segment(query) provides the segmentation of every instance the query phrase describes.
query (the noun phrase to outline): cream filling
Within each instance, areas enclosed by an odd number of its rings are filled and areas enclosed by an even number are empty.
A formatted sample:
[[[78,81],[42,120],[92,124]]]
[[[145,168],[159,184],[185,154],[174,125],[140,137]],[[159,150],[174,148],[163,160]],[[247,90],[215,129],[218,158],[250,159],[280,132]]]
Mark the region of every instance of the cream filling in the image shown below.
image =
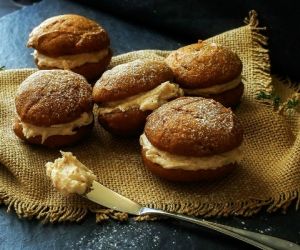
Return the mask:
[[[108,55],[109,51],[108,49],[104,49],[96,52],[86,53],[77,54],[73,55],[68,55],[56,57],[50,57],[40,53],[36,50],[35,50],[33,54],[34,58],[38,60],[38,66],[53,67],[63,69],[72,69],[78,67],[87,63],[96,63],[98,62],[106,56]]]
[[[93,172],[84,165],[70,152],[62,152],[61,150],[62,158],[57,159],[53,162],[46,163],[46,171],[47,175],[51,178],[53,185],[57,190],[65,194],[69,194],[76,193],[80,195],[85,194],[91,188],[93,181],[97,179]]]
[[[148,139],[145,134],[142,134],[140,138],[140,143],[145,153],[146,158],[150,161],[157,164],[166,169],[181,169],[185,170],[194,171],[202,169],[206,170],[209,169],[216,169],[225,165],[236,162],[239,163],[242,158],[242,150],[241,146],[237,148],[227,152],[210,156],[200,157],[194,157],[178,155],[173,154],[160,150],[152,145]]]
[[[188,89],[184,89],[184,93],[188,95],[201,95],[218,94],[234,88],[238,86],[240,84],[241,80],[241,74],[240,76],[224,84],[216,85],[206,88]]]
[[[42,127],[23,122],[20,122],[23,128],[22,132],[26,138],[29,138],[37,136],[41,136],[42,138],[42,144],[49,137],[55,135],[71,135],[76,134],[76,131],[72,131],[76,128],[78,128],[89,124],[92,123],[93,119],[93,113],[91,113],[83,112],[79,118],[71,122],[62,124],[58,124],[52,125],[48,127]]]
[[[105,103],[105,107],[99,107],[99,113],[103,114],[112,112],[112,111],[117,109],[123,111],[123,112],[129,109],[136,107],[143,111],[149,110],[153,110],[168,102],[168,100],[181,96],[183,96],[183,91],[178,85],[171,83],[168,81],[161,84],[155,88],[147,92],[143,92],[143,93],[126,98],[120,101],[111,102]]]

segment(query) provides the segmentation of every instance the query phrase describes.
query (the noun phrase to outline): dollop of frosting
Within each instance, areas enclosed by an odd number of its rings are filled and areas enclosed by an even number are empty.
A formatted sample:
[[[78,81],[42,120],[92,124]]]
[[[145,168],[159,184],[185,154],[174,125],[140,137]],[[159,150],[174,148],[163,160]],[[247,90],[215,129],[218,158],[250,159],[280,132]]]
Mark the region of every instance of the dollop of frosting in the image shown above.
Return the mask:
[[[62,158],[58,158],[53,162],[47,162],[45,166],[46,166],[46,170],[47,176],[49,176],[52,181],[53,186],[60,192],[64,194],[72,194],[76,193],[77,194],[82,195],[88,192],[91,187],[93,182],[97,179],[93,172],[89,169],[83,164],[70,152],[66,152],[60,151],[62,155]]]

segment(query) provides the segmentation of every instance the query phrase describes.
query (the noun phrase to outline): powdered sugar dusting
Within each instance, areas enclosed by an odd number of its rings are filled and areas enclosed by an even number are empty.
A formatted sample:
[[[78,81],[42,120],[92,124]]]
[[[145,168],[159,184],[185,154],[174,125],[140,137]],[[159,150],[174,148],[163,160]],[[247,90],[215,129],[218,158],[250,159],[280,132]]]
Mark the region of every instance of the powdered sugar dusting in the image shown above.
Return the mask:
[[[158,222],[136,222],[131,219],[130,223],[118,224],[114,222],[106,223],[86,232],[79,237],[77,241],[71,243],[67,243],[64,247],[64,249],[158,249],[173,248],[179,245],[184,246],[187,248],[193,245],[191,238],[194,232],[183,227],[176,226],[176,224],[171,222],[166,223]],[[166,240],[166,230],[168,233],[167,242]]]
[[[175,100],[161,107],[149,116],[146,124],[145,131],[148,138],[153,145],[162,150],[172,153],[176,153],[185,155],[202,156],[225,152],[230,150],[240,145],[242,141],[242,128],[237,118],[230,109],[224,107],[216,101],[199,97],[184,97]]]
[[[98,81],[95,85],[96,100],[100,102],[103,101],[114,101],[122,99],[126,97],[132,96],[141,92],[147,91],[152,89],[164,82],[173,80],[173,76],[172,72],[169,68],[164,62],[146,59],[140,59],[124,64],[119,65],[110,70],[106,71]]]
[[[30,123],[43,123],[47,125],[63,123],[67,122],[79,117],[83,112],[92,110],[92,104],[91,87],[83,77],[70,71],[62,70],[41,70],[43,71],[38,71],[27,78],[19,87],[17,91],[16,104],[17,113],[21,119]]]

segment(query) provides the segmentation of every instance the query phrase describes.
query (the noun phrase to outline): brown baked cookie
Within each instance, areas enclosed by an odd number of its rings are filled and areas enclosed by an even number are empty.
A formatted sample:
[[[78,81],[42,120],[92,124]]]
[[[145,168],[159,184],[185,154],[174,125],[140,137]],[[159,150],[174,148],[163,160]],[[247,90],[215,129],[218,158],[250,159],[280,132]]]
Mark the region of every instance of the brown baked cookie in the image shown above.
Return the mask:
[[[213,98],[217,96],[224,106],[228,106],[227,103],[233,103],[234,107],[240,100],[242,93],[234,91],[232,93],[229,90],[236,88],[242,83],[241,81],[242,63],[238,55],[229,49],[213,43],[206,42],[204,41],[189,45],[172,52],[165,60],[174,73],[176,83],[177,83],[184,89],[185,95],[196,96],[201,96],[205,97],[210,96]],[[238,101],[228,101],[228,98]],[[227,97],[220,97],[223,93]]]
[[[94,21],[79,15],[70,14],[52,17],[46,20],[36,27],[30,34],[27,46],[35,49],[34,56],[36,64],[39,69],[67,69],[81,74],[89,80],[94,80],[99,78],[110,62],[112,54],[109,47],[110,41],[108,34],[101,26]]]
[[[141,129],[144,125],[147,115],[164,103],[177,97],[182,96],[183,92],[177,85],[169,82],[173,80],[173,73],[164,62],[152,60],[136,60],[131,62],[117,66],[110,70],[106,71],[93,87],[93,99],[99,105],[98,118],[99,122],[105,129],[114,134],[125,136],[134,135],[140,133]]]
[[[181,97],[162,106],[148,116],[143,135],[141,136],[140,141],[145,165],[156,174],[169,180],[184,181],[205,180],[214,179],[230,171],[240,159],[240,148],[243,138],[243,129],[238,119],[231,110],[226,108],[219,103],[211,99],[207,99],[200,97]]]
[[[33,29],[29,36],[27,46],[35,49],[46,55],[53,57],[64,55],[87,53],[97,51],[108,47],[110,43],[109,37],[105,29],[94,21],[82,16],[74,14],[68,14],[52,17],[47,19]]]
[[[226,107],[229,107],[234,108],[239,104],[244,91],[244,85],[245,84],[241,83],[236,87],[234,88],[223,92],[218,94],[213,94],[203,95],[203,97],[213,99],[218,102],[219,102]],[[191,94],[190,96],[196,96]]]
[[[102,76],[96,83],[93,89],[93,98],[96,103],[102,103],[116,101],[144,92],[148,91],[156,87],[162,83],[168,81],[172,81],[174,77],[172,72],[170,68],[162,61],[147,60],[143,60],[139,59],[131,62],[119,65],[110,70],[107,70]]]
[[[113,134],[124,137],[129,136],[135,135],[139,135],[142,133],[145,123],[147,117],[150,113],[150,111],[142,111],[137,108],[133,108],[126,111],[124,111],[116,110],[110,113],[100,114],[99,112],[98,117],[99,123],[108,131]]]
[[[85,136],[93,125],[93,117],[92,110],[93,106],[92,95],[92,88],[81,75],[65,70],[42,70],[34,73],[22,82],[17,91],[15,99],[16,110],[18,117],[14,126],[14,131],[20,138],[36,144],[41,144],[52,147],[57,146],[61,146],[71,144]]]

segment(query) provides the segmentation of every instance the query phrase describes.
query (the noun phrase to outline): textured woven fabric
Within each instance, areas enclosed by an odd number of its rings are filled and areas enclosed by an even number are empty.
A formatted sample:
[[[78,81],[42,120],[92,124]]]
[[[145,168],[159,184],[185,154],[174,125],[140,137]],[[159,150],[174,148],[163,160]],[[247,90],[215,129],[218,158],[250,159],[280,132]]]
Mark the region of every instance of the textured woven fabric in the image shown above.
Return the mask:
[[[260,34],[255,13],[252,13],[246,25],[209,39],[230,48],[239,54],[243,62],[243,80],[245,84],[245,92],[241,104],[235,112],[242,122],[245,131],[244,148],[244,159],[241,166],[224,179],[211,183],[197,183],[187,184],[169,183],[153,176],[142,164],[138,139],[118,139],[103,130],[97,123],[91,135],[78,145],[64,148],[64,151],[70,151],[96,174],[101,183],[127,197],[149,207],[164,209],[168,211],[200,216],[252,215],[264,207],[271,212],[280,208],[284,209],[294,201],[297,207],[299,203],[300,181],[300,122],[299,113],[274,112],[273,106],[257,101],[256,96],[261,90],[270,95],[273,90],[272,80],[269,74],[269,60],[266,46],[266,38]],[[36,69],[22,69],[0,71],[0,200],[22,217],[33,217],[47,221],[77,221],[83,218],[88,211],[96,212],[98,220],[110,218],[125,219],[126,215],[102,208],[78,196],[66,197],[55,191],[45,173],[45,163],[61,156],[58,150],[29,145],[18,139],[11,130],[15,117],[14,96],[19,84]],[[114,57],[110,67],[139,58],[149,58],[162,59],[170,52],[149,50],[133,52]],[[277,81],[276,90],[284,94],[286,98],[297,94],[294,90]]]

